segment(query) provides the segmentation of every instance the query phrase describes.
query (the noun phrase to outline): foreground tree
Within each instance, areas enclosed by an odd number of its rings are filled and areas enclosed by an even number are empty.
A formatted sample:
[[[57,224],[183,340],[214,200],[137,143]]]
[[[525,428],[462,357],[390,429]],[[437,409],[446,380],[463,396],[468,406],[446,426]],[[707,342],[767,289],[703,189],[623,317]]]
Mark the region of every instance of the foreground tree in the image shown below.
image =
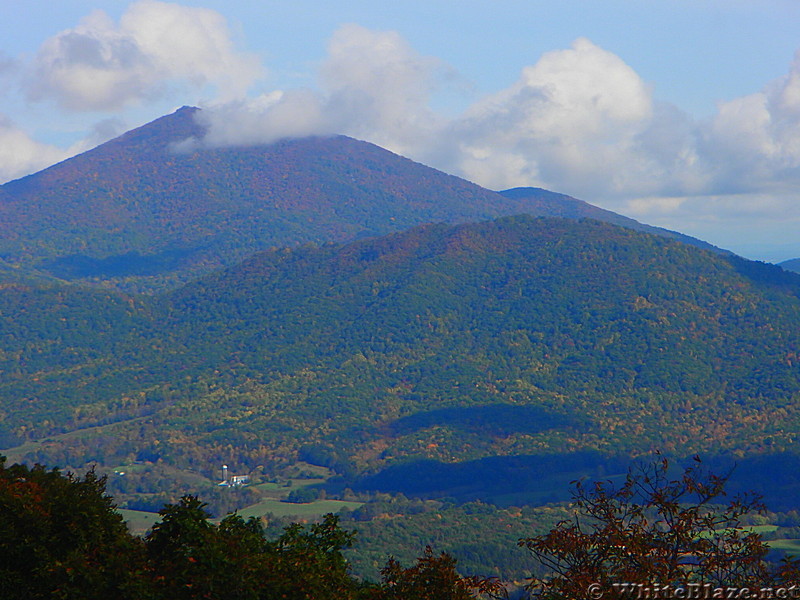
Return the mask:
[[[472,600],[501,597],[505,590],[496,580],[462,576],[455,571],[456,560],[444,553],[436,557],[429,547],[414,567],[404,568],[396,561],[390,560],[382,572],[383,580],[381,585],[360,581],[351,575],[343,551],[352,544],[354,534],[340,528],[336,515],[327,514],[321,522],[308,527],[293,523],[275,540],[265,540],[259,520],[245,520],[236,515],[229,515],[217,526],[210,522],[204,504],[193,496],[185,496],[178,504],[166,506],[161,512],[162,520],[144,540],[158,597],[172,600],[206,598],[210,599],[253,600],[291,599],[296,600]]]
[[[563,521],[546,534],[520,540],[520,545],[525,547],[552,573],[548,578],[532,580],[529,588],[545,598],[584,599],[591,596],[607,598],[636,596],[640,588],[629,587],[640,584],[651,594],[655,586],[699,586],[743,588],[758,588],[792,583],[798,572],[797,563],[785,562],[779,570],[771,570],[765,559],[769,548],[759,535],[741,525],[748,514],[763,512],[764,507],[756,496],[745,496],[723,503],[726,478],[707,472],[698,457],[676,478],[671,478],[667,459],[631,469],[621,487],[613,488],[609,482],[596,482],[588,487],[578,481],[574,494],[575,517],[570,521]]]
[[[253,565],[263,555],[263,540],[260,529],[254,524],[249,527],[239,518],[226,519],[219,527],[209,522],[210,515],[205,509],[205,504],[194,496],[185,496],[176,504],[166,505],[159,513],[162,517],[145,539],[151,577],[158,597],[169,598],[176,600],[191,600],[197,598],[258,598],[259,581]]]
[[[346,600],[355,597],[363,585],[350,575],[342,550],[350,545],[353,534],[340,529],[336,516],[328,514],[322,521],[307,528],[298,524],[291,525],[274,541],[265,540],[260,522],[253,518],[246,521],[237,515],[228,515],[218,526],[211,523],[204,503],[194,496],[184,496],[179,503],[167,506],[159,512],[163,518],[144,539],[156,587],[161,598],[182,599],[210,598],[248,600],[291,598],[297,600]]]
[[[503,585],[495,578],[467,577],[461,576],[456,569],[456,559],[444,552],[436,556],[429,545],[414,567],[404,568],[395,560],[391,558],[381,572],[383,581],[378,598],[382,600],[474,600],[480,598],[506,598],[506,591]]]
[[[362,582],[352,575],[342,551],[352,544],[354,533],[341,529],[336,516],[328,513],[321,522],[307,527],[293,523],[276,540],[266,540],[260,520],[230,514],[218,525],[210,521],[204,503],[190,494],[160,510],[162,519],[143,540],[132,536],[105,490],[105,479],[91,470],[82,478],[38,465],[31,468],[23,465],[6,466],[4,457],[0,456],[0,597],[4,600],[72,599],[77,600],[287,600],[475,600],[504,591],[497,581],[463,577],[455,571],[455,560],[446,553],[435,557],[429,548],[415,566],[405,569],[392,559],[383,571],[383,583]]]
[[[141,541],[130,535],[125,524],[105,492],[105,478],[98,477],[92,469],[83,478],[37,465],[31,468],[23,465],[6,466],[4,457],[0,456],[0,589],[4,599],[72,598],[77,599],[146,598],[145,558]]]

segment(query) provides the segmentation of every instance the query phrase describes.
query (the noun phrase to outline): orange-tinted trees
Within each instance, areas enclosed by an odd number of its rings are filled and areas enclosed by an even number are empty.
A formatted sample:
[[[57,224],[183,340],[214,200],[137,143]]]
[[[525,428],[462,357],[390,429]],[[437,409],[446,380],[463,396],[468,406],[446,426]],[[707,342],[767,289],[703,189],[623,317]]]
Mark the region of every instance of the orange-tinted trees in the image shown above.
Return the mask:
[[[768,547],[759,534],[742,525],[746,516],[764,509],[756,496],[746,496],[723,502],[726,478],[707,472],[696,457],[682,474],[673,478],[666,459],[631,469],[622,485],[614,489],[609,482],[597,482],[589,486],[577,482],[574,496],[575,518],[560,523],[546,534],[520,540],[520,545],[525,547],[552,572],[550,577],[533,580],[530,587],[543,597],[574,598],[598,597],[611,598],[636,596],[639,584],[651,594],[656,587],[691,589],[696,586],[750,588],[784,584],[797,573],[796,565],[787,562],[780,571],[771,570],[766,560]]]

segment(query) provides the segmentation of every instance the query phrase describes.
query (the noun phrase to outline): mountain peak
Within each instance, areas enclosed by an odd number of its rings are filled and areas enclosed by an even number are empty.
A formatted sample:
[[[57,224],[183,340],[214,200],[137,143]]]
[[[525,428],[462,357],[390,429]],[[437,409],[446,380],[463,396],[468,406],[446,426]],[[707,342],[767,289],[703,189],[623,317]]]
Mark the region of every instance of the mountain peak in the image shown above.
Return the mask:
[[[198,123],[195,117],[200,110],[198,107],[184,106],[171,113],[127,132],[107,142],[113,144],[152,144],[157,147],[161,147],[193,137],[202,137],[205,132],[204,127]]]
[[[190,151],[176,152],[174,146],[183,140],[202,137],[204,129],[196,118],[199,108],[186,106],[34,175],[0,186],[0,259],[13,266],[42,271],[60,278],[101,282],[139,291],[167,288],[219,267],[231,265],[271,246],[290,246],[307,242],[346,241],[399,231],[422,223],[479,221],[521,213],[572,218],[592,218],[640,229],[647,226],[564,195],[535,188],[520,188],[497,193],[403,157],[375,145],[343,136],[288,139],[261,146],[209,148],[198,145]],[[679,234],[651,228],[652,232],[674,237]]]

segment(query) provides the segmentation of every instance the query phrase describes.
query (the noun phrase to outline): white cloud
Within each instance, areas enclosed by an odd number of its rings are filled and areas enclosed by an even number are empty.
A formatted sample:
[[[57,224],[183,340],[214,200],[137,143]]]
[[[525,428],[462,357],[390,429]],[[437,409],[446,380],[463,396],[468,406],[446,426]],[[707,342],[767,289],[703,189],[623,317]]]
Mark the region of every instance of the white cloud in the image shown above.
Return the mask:
[[[211,83],[219,87],[223,99],[241,97],[257,77],[264,74],[256,56],[236,52],[224,17],[213,10],[189,7],[150,0],[142,0],[132,5],[121,21],[121,28],[130,34],[145,55],[151,57],[170,77],[188,79],[198,86]]]
[[[635,198],[628,203],[631,215],[642,215],[642,214],[658,212],[667,214],[674,213],[686,202],[686,197],[654,196],[656,197],[647,197]]]
[[[447,70],[439,60],[418,55],[396,32],[375,32],[357,25],[343,25],[333,36],[328,46],[328,56],[320,68],[321,90],[275,91],[250,100],[217,104],[208,108],[200,117],[210,128],[205,141],[210,145],[266,143],[284,137],[297,137],[315,134],[322,135],[338,133],[368,140],[400,153],[413,153],[422,151],[440,125],[434,113],[429,107],[429,96],[435,86],[436,76]]]
[[[250,145],[273,142],[282,138],[316,135],[333,134],[337,132],[325,115],[320,96],[309,90],[293,90],[288,92],[278,91],[262,95],[254,99],[229,102],[210,107],[199,113],[197,117],[207,128],[208,132],[203,141],[207,146]]]
[[[326,108],[329,119],[345,133],[370,140],[399,152],[412,151],[425,145],[428,134],[439,127],[438,120],[429,106],[430,96],[436,86],[437,76],[446,75],[446,66],[436,59],[417,54],[397,32],[375,32],[351,23],[342,27],[336,32],[328,46],[328,57],[321,69],[323,87],[327,91]]]
[[[509,88],[484,99],[469,109],[464,116],[450,124],[448,137],[461,151],[453,168],[489,187],[498,188],[526,185],[541,185],[574,191],[597,190],[598,185],[610,191],[624,187],[630,182],[629,173],[647,171],[652,167],[637,150],[637,137],[649,126],[654,110],[650,90],[637,74],[618,57],[581,37],[570,49],[548,52],[537,63],[524,69],[519,80]]]
[[[764,219],[800,220],[800,51],[786,76],[766,86],[763,91],[719,104],[717,114],[709,121],[696,121],[675,107],[654,101],[649,87],[618,57],[581,38],[571,48],[547,53],[535,64],[524,69],[518,83],[473,105],[463,117],[450,123],[445,137],[451,153],[432,157],[440,166],[494,189],[534,184],[571,194],[644,219],[666,218],[660,222],[684,230],[693,222],[708,223],[729,219],[745,223],[759,213]]]
[[[0,183],[15,179],[42,169],[68,157],[71,152],[36,142],[4,116],[0,114]]]
[[[797,188],[800,184],[800,52],[798,52],[787,75],[765,87],[763,91],[720,104],[717,114],[708,129],[704,149],[715,169],[714,191],[754,191],[789,185]]]
[[[76,28],[64,31],[45,41],[35,57],[34,72],[29,83],[29,94],[32,99],[54,98],[62,107],[75,111],[114,110],[133,102],[160,95],[169,85],[187,85],[197,88],[213,85],[224,99],[241,96],[262,71],[258,61],[252,56],[235,52],[224,17],[215,11],[150,0],[140,0],[131,5],[117,26],[103,11],[96,11],[81,21]]]
[[[250,101],[240,101],[210,108],[202,117],[211,128],[206,141],[211,145],[268,142],[281,137],[341,133],[364,139],[495,189],[524,185],[538,185],[590,196],[653,195],[662,187],[682,188],[702,185],[692,165],[698,162],[694,151],[694,126],[680,111],[654,103],[649,87],[617,56],[582,38],[569,49],[547,53],[535,64],[524,69],[517,83],[476,103],[460,117],[449,120],[433,112],[429,103],[438,77],[453,71],[435,59],[418,55],[396,32],[376,32],[351,24],[335,32],[320,71],[321,91],[275,92]]]
[[[722,229],[718,234],[721,245],[732,245],[752,237],[752,231],[779,223],[786,225],[800,223],[800,51],[795,57],[787,75],[767,85],[762,91],[720,103],[716,113],[708,122],[695,123],[688,129],[673,129],[672,135],[683,144],[684,151],[690,158],[683,169],[667,170],[668,175],[656,190],[659,194],[649,198],[635,198],[624,205],[641,219],[660,218],[663,225],[687,231],[691,228],[718,223]],[[675,190],[681,193],[679,202],[668,196]],[[662,166],[669,162],[668,156],[658,157]],[[647,137],[645,143],[652,143],[652,137]],[[701,229],[694,233],[702,235]]]

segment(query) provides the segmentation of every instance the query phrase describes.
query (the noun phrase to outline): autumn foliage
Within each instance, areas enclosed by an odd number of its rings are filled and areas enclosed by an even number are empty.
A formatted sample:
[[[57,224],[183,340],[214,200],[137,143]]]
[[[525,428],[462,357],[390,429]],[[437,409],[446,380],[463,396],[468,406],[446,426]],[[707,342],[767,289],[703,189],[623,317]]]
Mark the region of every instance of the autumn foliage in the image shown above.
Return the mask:
[[[4,457],[0,457],[0,588],[3,600],[70,599],[163,600],[227,599],[236,600],[466,600],[503,595],[504,589],[497,581],[458,575],[454,559],[445,553],[435,557],[429,548],[414,567],[404,568],[396,561],[389,560],[380,583],[363,582],[352,576],[342,551],[352,543],[353,533],[342,530],[335,515],[327,515],[322,522],[307,527],[293,523],[275,540],[266,539],[260,521],[230,515],[217,524],[211,522],[202,502],[193,496],[184,496],[178,503],[165,506],[160,512],[162,519],[143,540],[131,535],[105,492],[105,479],[90,471],[82,478],[37,466],[31,468],[21,465],[6,466]]]
[[[724,501],[726,478],[706,471],[697,456],[680,476],[672,477],[669,462],[665,459],[631,469],[622,485],[615,488],[609,482],[575,483],[574,518],[562,522],[546,534],[519,540],[547,568],[551,575],[531,581],[530,590],[545,598],[585,599],[592,589],[604,598],[631,597],[631,586],[642,585],[651,595],[656,585],[668,589],[753,589],[786,586],[799,581],[797,564],[788,560],[776,569],[767,562],[768,547],[759,534],[744,525],[747,516],[765,510],[758,497],[750,495]]]

